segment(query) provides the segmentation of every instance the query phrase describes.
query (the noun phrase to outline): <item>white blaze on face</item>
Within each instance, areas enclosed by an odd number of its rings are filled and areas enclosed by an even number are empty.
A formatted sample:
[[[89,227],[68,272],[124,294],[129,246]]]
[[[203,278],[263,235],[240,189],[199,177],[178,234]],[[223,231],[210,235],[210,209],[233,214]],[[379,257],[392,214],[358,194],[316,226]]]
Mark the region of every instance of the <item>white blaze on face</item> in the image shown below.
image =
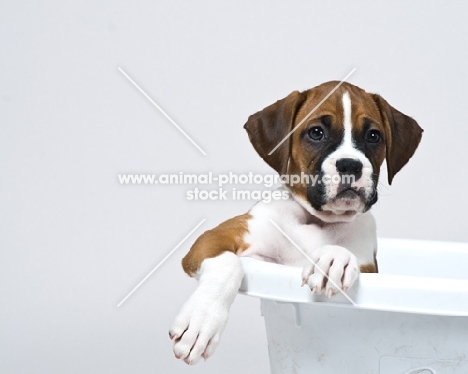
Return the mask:
[[[343,111],[343,118],[344,132],[343,141],[341,147],[350,149],[354,149],[352,137],[352,125],[351,112],[352,108],[350,96],[349,96],[348,92],[345,92],[342,97]]]
[[[351,99],[349,93],[345,92],[342,97],[343,113],[343,126],[344,128],[342,141],[338,148],[325,159],[322,165],[322,170],[324,174],[324,178],[323,182],[325,189],[325,193],[328,201],[333,200],[336,196],[340,185],[341,177],[336,167],[337,160],[344,158],[358,159],[363,165],[362,172],[362,176],[351,184],[351,187],[358,190],[364,189],[365,197],[367,199],[373,194],[372,165],[363,152],[357,149],[354,142],[352,134],[353,123],[352,122],[352,108]],[[337,199],[337,201],[327,204],[322,207],[325,210],[331,210],[338,213],[342,210],[362,210],[364,206],[361,201],[349,202],[343,202]]]

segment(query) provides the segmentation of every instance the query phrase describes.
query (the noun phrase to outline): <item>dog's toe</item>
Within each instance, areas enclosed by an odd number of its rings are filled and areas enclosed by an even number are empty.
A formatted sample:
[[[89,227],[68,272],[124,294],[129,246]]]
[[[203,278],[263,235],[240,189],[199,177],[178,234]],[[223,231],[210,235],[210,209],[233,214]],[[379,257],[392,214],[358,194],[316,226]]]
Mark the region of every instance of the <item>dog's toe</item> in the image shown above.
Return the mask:
[[[307,284],[315,295],[324,292],[329,298],[336,294],[351,287],[357,278],[359,273],[359,269],[356,256],[346,249],[339,246],[325,246],[314,251],[311,255],[311,259],[316,259],[311,265],[310,260],[304,267],[302,272],[303,284]]]
[[[190,365],[197,363],[202,357],[206,359],[213,353],[218,344],[220,336],[226,324],[228,316],[228,309],[224,306],[216,302],[194,298],[189,300],[184,306],[180,314],[176,319],[170,330],[169,334],[174,343],[173,351],[176,358],[183,360]]]

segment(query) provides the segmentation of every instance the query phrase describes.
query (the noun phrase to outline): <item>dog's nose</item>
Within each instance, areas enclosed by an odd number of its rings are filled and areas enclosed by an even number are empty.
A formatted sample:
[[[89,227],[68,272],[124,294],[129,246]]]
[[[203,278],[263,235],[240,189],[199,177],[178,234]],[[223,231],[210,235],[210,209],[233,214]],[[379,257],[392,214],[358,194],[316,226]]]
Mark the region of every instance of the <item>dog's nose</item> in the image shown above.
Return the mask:
[[[361,177],[362,173],[363,164],[362,163],[359,159],[345,158],[341,158],[336,161],[336,168],[339,173],[349,175],[354,175],[357,180]]]

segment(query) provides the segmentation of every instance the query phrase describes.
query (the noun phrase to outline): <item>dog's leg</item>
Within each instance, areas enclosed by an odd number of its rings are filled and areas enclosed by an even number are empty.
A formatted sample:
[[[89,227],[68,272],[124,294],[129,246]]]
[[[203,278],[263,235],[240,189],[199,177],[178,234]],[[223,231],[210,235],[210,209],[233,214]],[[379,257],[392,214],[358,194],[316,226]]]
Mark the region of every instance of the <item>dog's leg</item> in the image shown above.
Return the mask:
[[[227,321],[229,310],[239,289],[244,274],[241,262],[236,253],[243,251],[247,248],[243,238],[247,230],[247,222],[250,217],[249,213],[241,216],[235,217],[204,233],[198,238],[187,255],[183,259],[182,264],[186,273],[199,279],[199,285],[193,294],[184,305],[175,320],[170,330],[169,334],[174,343],[174,353],[177,358],[182,359],[189,364],[194,364],[202,357],[206,359],[211,356],[216,348]]]
[[[204,260],[199,271],[199,284],[196,290],[190,298],[184,305],[175,320],[169,332],[171,338],[174,342],[174,353],[177,358],[182,359],[189,364],[195,364],[202,356],[205,360],[213,353],[216,348],[227,321],[229,310],[239,289],[243,276],[243,271],[241,262],[237,255],[231,252],[226,252],[216,257]]]

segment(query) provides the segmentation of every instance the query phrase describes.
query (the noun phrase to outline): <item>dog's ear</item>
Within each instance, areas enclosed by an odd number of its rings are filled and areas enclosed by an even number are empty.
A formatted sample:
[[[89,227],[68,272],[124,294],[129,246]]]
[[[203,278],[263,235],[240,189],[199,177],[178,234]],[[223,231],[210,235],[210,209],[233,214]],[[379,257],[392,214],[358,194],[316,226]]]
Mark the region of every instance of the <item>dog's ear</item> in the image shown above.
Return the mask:
[[[423,130],[414,119],[400,112],[388,104],[380,95],[374,94],[373,97],[380,111],[385,129],[386,157],[388,173],[388,181],[390,185],[396,173],[400,171],[413,155],[420,142],[422,136]]]
[[[268,155],[288,134],[293,128],[297,111],[307,96],[306,92],[301,93],[295,90],[285,98],[277,102],[250,116],[247,122],[244,126],[251,142],[257,152],[263,160],[281,175],[285,174],[290,153],[291,141],[291,136],[287,139],[270,155]]]

